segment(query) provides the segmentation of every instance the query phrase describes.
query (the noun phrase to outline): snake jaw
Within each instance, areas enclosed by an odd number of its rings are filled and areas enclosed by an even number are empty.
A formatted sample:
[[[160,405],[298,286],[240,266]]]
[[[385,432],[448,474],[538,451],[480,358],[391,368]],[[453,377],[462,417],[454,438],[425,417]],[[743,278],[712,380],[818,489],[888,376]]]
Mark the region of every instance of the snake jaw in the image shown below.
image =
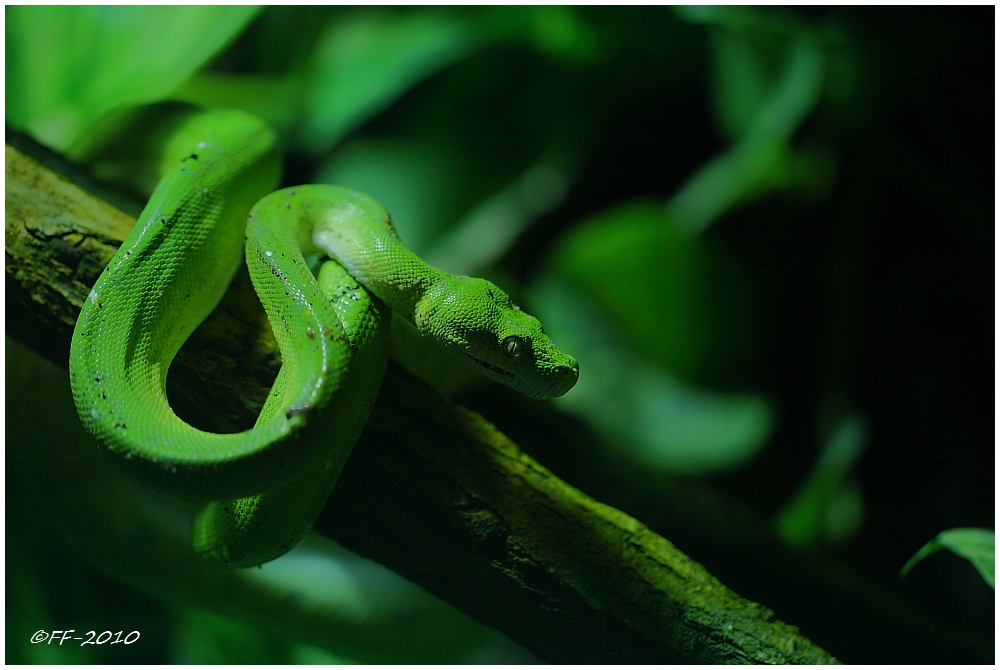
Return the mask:
[[[490,363],[486,360],[480,359],[470,354],[465,354],[467,359],[482,369],[489,376],[495,378],[499,377],[499,380],[510,383],[515,381],[517,377],[515,373]]]
[[[567,365],[556,365],[554,369],[557,374],[547,376],[547,383],[532,384],[527,377],[493,364],[466,352],[462,352],[464,360],[472,367],[481,371],[485,376],[501,383],[535,399],[549,399],[562,396],[574,386],[578,378],[578,365],[574,359],[567,357]]]

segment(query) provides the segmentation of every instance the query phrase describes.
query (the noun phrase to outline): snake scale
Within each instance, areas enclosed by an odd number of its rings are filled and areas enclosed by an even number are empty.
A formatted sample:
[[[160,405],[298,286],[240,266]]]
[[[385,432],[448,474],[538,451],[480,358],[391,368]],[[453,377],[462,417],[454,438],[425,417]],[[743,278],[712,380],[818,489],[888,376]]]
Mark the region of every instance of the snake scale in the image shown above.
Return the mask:
[[[195,113],[177,127],[163,145],[159,181],[130,235],[100,276],[83,307],[73,335],[70,358],[71,387],[81,420],[103,449],[144,482],[206,504],[193,521],[192,540],[196,553],[233,567],[256,566],[285,554],[307,535],[331,491],[374,404],[388,356],[391,307],[458,362],[530,396],[547,399],[565,394],[578,379],[578,362],[557,348],[535,318],[522,311],[505,293],[487,280],[451,275],[429,266],[400,242],[387,212],[372,197],[328,184],[279,189],[280,157],[276,135],[264,120],[239,110]],[[282,356],[282,366],[253,428],[236,434],[211,434],[190,426],[173,413],[164,388],[170,363],[186,339],[216,306],[241,263],[244,252],[249,273],[266,312]],[[315,274],[305,259],[316,254],[324,258]]]

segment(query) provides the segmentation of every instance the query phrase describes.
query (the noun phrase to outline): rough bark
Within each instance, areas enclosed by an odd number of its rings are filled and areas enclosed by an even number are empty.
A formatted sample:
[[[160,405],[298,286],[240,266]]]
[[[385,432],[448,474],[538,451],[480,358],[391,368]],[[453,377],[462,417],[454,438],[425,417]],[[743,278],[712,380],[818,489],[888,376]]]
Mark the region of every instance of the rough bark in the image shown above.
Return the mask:
[[[373,415],[316,529],[355,551],[389,566],[478,619],[501,630],[545,660],[561,662],[831,663],[837,661],[764,607],[740,597],[664,539],[625,513],[600,503],[557,478],[476,413],[453,404],[399,368],[391,366]],[[129,217],[52,171],[66,172],[51,155],[40,163],[7,144],[7,332],[64,366],[74,318],[91,285],[130,225]],[[196,425],[213,430],[234,430],[250,425],[281,362],[261,309],[244,278],[238,277],[222,304],[188,342],[172,366],[168,390],[179,414]]]

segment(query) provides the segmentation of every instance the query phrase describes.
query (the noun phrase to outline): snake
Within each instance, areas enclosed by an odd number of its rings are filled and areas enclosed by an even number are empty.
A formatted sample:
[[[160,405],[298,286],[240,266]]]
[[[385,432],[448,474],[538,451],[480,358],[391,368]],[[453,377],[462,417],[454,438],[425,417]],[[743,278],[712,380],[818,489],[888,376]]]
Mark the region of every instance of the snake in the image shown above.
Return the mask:
[[[373,198],[347,188],[318,183],[277,189],[282,174],[278,136],[263,119],[241,110],[210,110],[191,114],[166,137],[157,161],[160,178],[128,237],[101,273],[83,305],[72,336],[69,365],[73,398],[82,423],[102,450],[144,483],[203,504],[192,521],[192,548],[205,559],[233,567],[255,567],[285,554],[307,536],[324,506],[372,410],[389,357],[391,309],[412,322],[420,334],[460,364],[531,397],[541,399],[563,396],[579,379],[578,361],[555,346],[538,320],[525,312],[502,290],[486,279],[452,275],[429,265],[402,243],[387,211]],[[238,433],[211,433],[189,425],[173,412],[166,394],[167,370],[182,345],[220,300],[244,259],[281,354],[281,366],[253,427]]]

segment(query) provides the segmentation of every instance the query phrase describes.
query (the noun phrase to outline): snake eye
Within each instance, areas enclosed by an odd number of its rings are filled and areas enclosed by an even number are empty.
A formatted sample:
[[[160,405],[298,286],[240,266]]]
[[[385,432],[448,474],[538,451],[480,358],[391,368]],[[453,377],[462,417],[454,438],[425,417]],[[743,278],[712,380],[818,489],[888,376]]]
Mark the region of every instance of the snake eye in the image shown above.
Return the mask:
[[[501,342],[501,348],[504,354],[509,357],[514,358],[518,357],[521,353],[524,347],[524,342],[519,336],[509,336]]]

